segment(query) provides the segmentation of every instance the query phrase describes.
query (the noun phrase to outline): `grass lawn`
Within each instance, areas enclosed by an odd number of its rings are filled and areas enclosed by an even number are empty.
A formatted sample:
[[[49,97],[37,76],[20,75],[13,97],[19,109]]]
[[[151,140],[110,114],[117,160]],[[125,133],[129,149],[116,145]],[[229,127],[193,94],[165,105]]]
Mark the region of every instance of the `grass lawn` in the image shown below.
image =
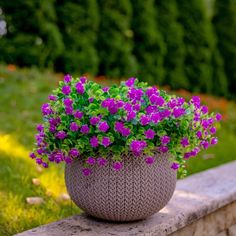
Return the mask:
[[[35,69],[20,70],[10,67],[0,66],[0,92],[1,96],[0,105],[0,202],[0,235],[11,235],[37,226],[43,224],[81,212],[69,201],[60,199],[61,194],[65,193],[63,166],[51,167],[47,170],[42,170],[37,168],[33,161],[28,158],[28,153],[31,149],[33,145],[36,124],[40,122],[41,118],[40,109],[42,103],[46,101],[51,89],[56,87],[56,85],[61,76],[46,72],[42,73]],[[236,155],[236,135],[235,128],[230,118],[221,128],[218,133],[219,137],[219,145],[192,159],[188,163],[188,170],[190,174],[210,168],[235,159]],[[44,199],[43,205],[30,205],[26,203],[26,197],[40,196]],[[40,180],[40,184],[38,187],[31,182],[34,177]]]

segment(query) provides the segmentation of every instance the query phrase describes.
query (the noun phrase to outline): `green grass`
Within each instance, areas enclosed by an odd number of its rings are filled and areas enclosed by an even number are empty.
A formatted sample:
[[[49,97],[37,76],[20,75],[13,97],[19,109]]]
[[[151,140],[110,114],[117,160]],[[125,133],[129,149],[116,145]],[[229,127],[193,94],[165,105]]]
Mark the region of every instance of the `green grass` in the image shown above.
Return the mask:
[[[0,92],[1,96],[0,103],[0,200],[0,235],[10,235],[19,232],[78,213],[81,211],[69,201],[59,201],[58,196],[65,192],[63,166],[50,167],[49,169],[41,172],[37,171],[36,166],[33,161],[28,158],[28,153],[31,149],[33,145],[36,124],[41,121],[40,107],[42,103],[46,101],[51,89],[56,87],[59,77],[60,76],[47,72],[40,73],[37,69],[29,69],[12,71],[8,71],[5,66],[0,66]],[[188,165],[189,174],[194,173],[234,160],[236,155],[236,141],[235,126],[229,122],[224,124],[219,132],[219,145],[210,149],[204,153],[200,153],[198,157],[189,160]],[[26,202],[26,197],[41,196],[45,200],[44,204],[37,206],[28,205]],[[32,184],[32,178],[38,178],[41,182],[41,186],[36,186]]]

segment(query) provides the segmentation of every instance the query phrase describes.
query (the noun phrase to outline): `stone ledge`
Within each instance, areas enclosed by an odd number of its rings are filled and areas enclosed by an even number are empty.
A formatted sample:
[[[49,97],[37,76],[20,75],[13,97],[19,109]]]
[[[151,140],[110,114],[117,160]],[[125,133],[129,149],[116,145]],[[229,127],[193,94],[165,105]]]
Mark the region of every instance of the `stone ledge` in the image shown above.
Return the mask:
[[[78,235],[82,236],[87,235],[119,235],[123,236],[132,235],[155,235],[162,236],[171,234],[195,222],[199,219],[224,207],[236,201],[236,161],[199,173],[178,181],[175,192],[171,200],[165,208],[151,217],[143,221],[128,223],[109,223],[93,219],[83,214],[64,219],[50,224],[41,226],[37,228],[26,231],[16,235],[19,236],[64,236]]]

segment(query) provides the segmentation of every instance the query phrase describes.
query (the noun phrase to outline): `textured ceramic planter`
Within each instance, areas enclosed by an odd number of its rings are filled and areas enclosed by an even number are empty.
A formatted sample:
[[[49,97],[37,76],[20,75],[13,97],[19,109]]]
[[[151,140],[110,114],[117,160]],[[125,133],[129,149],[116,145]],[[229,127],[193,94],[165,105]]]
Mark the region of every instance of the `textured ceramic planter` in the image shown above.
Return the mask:
[[[104,167],[94,166],[92,170],[94,172],[89,176],[87,177],[82,174],[82,164],[81,160],[74,160],[72,164],[67,164],[65,171],[65,179],[68,192],[75,203],[77,205],[88,214],[95,217],[111,221],[131,221],[143,219],[157,212],[165,206],[173,195],[176,183],[176,172],[170,168],[170,163],[166,155],[158,155],[157,153],[154,164],[148,165],[145,163],[144,158],[138,158],[131,155],[125,156],[123,159],[123,168],[116,172],[112,167],[112,160]]]

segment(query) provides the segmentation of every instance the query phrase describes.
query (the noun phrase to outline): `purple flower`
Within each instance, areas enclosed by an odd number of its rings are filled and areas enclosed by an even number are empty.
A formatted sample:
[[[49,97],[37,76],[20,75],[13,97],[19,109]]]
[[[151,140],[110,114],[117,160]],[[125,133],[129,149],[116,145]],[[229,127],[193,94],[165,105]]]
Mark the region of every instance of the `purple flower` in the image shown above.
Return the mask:
[[[165,110],[163,110],[160,114],[163,119],[169,117],[171,115],[171,111],[167,110],[166,108]]]
[[[215,134],[216,132],[216,127],[211,127],[210,130],[211,134]]]
[[[215,116],[216,121],[220,121],[222,119],[222,115],[219,113],[218,112]]]
[[[189,145],[189,141],[187,137],[183,137],[185,138],[182,138],[181,142],[180,142],[183,147],[187,147]]]
[[[45,168],[48,168],[48,163],[44,162],[42,162],[42,166]]]
[[[111,114],[116,114],[118,112],[118,108],[117,104],[113,103],[109,105],[108,110]]]
[[[204,114],[208,113],[208,107],[206,106],[202,106],[201,109],[202,113]]]
[[[183,108],[174,108],[173,112],[173,116],[176,118],[178,118],[185,114],[185,109]]]
[[[69,98],[65,98],[63,102],[65,106],[71,106],[73,104],[73,100]]]
[[[204,129],[207,129],[208,128],[210,124],[209,125],[209,121],[204,119],[205,120],[202,120],[201,124]]]
[[[70,86],[65,85],[65,86],[62,87],[62,93],[66,95],[69,95],[71,93],[71,89]]]
[[[161,96],[158,96],[154,94],[150,97],[149,101],[150,99],[151,104],[161,106],[163,105],[165,101]]]
[[[56,131],[56,127],[52,125],[50,125],[49,130],[51,133],[57,132]]]
[[[31,157],[29,158],[35,159],[36,157],[35,153],[31,152],[29,156]]]
[[[71,115],[73,114],[73,108],[69,106],[68,105],[65,109],[66,114]]]
[[[43,104],[41,108],[42,114],[45,115],[49,115],[53,113],[53,111],[51,107],[48,103],[44,104]]]
[[[96,136],[92,136],[94,137],[90,138],[90,145],[95,148],[96,147],[98,147],[99,143],[98,142],[98,138]]]
[[[86,163],[90,165],[94,165],[96,163],[96,159],[92,157],[88,157],[88,160],[87,158]]]
[[[169,143],[170,141],[170,137],[166,135],[164,137],[163,135],[160,139],[162,144],[165,145]]]
[[[121,122],[117,121],[117,123],[116,121],[114,126],[116,131],[121,133],[124,127],[124,124]]]
[[[72,75],[66,74],[64,77],[64,82],[67,83],[71,82],[72,77],[70,76]]]
[[[67,137],[67,135],[64,131],[60,131],[56,134],[56,138],[61,139],[63,139]]]
[[[218,143],[218,139],[215,137],[213,137],[210,142],[212,146],[213,145],[214,145]]]
[[[102,88],[103,92],[108,92],[109,91],[109,87],[104,87]]]
[[[132,105],[130,103],[126,103],[124,106],[124,110],[128,112],[131,112],[132,110]]]
[[[195,107],[196,108],[200,108],[200,104],[201,102],[200,97],[197,96],[193,96],[190,101],[190,103],[192,103]]]
[[[130,88],[128,94],[128,98],[135,103],[138,101],[140,101],[143,95],[143,91],[140,87],[140,89]]]
[[[79,153],[78,149],[74,148],[72,148],[69,152],[69,154],[73,157],[78,157],[80,153]]]
[[[119,108],[123,107],[124,103],[122,100],[118,100],[116,106],[117,104],[118,109]]]
[[[174,162],[175,163],[172,163],[171,167],[173,170],[177,170],[180,166],[179,164]]]
[[[190,152],[186,152],[184,155],[185,160],[186,159],[189,159],[190,158],[192,154]]]
[[[196,122],[200,120],[200,114],[199,113],[195,113],[194,116],[194,121],[196,121]]]
[[[64,156],[62,152],[60,151],[59,151],[55,153],[54,158],[55,162],[58,163],[59,163],[64,160]]]
[[[143,114],[140,118],[140,122],[142,126],[144,126],[150,123],[150,118],[148,116],[144,115]]]
[[[93,117],[91,117],[90,120],[90,124],[92,125],[96,125],[100,120],[100,118],[95,116]]]
[[[196,135],[200,140],[202,137],[202,132],[201,131],[197,131],[196,134]]]
[[[118,171],[119,170],[121,169],[123,165],[122,164],[121,162],[116,162],[113,164],[113,168]]]
[[[130,145],[130,150],[136,155],[140,155],[141,153],[147,145],[148,144],[144,141],[133,140]]]
[[[50,125],[56,126],[60,124],[61,123],[61,119],[58,117],[56,118],[50,118],[49,121]]]
[[[78,131],[79,130],[79,126],[76,122],[72,122],[70,125],[70,130],[74,132]]]
[[[158,96],[159,94],[158,89],[155,87],[150,87],[152,88],[148,88],[146,91],[146,95],[150,98],[153,94]]]
[[[88,176],[92,173],[91,169],[88,168],[84,168],[82,171],[84,176]]]
[[[44,126],[42,124],[38,124],[37,127],[37,131],[42,132],[44,131]]]
[[[108,137],[103,137],[102,142],[101,144],[105,147],[108,147],[111,143],[110,138]]]
[[[151,115],[151,121],[155,124],[157,124],[161,119],[161,117],[159,113],[155,113]]]
[[[107,132],[107,131],[109,128],[109,126],[105,120],[104,122],[100,122],[98,126],[98,129],[103,132]]]
[[[129,113],[128,111],[127,117],[127,121],[129,121],[135,118],[136,117],[136,113],[134,111],[130,111]]]
[[[145,162],[148,164],[153,164],[154,162],[154,157],[150,156],[149,156],[145,158]]]
[[[42,165],[42,161],[43,162],[41,158],[36,158],[36,163],[40,165],[41,163]]]
[[[94,101],[94,98],[92,97],[88,99],[90,104],[91,103]]]
[[[48,98],[50,101],[56,101],[57,100],[56,96],[53,95],[49,95]]]
[[[83,116],[83,112],[82,112],[78,110],[74,112],[74,117],[78,119],[81,119]]]
[[[126,86],[129,87],[133,87],[135,82],[136,78],[132,77],[133,78],[129,78],[125,83]]]
[[[103,158],[98,158],[98,164],[99,166],[103,166],[107,164],[107,160]]]
[[[144,132],[144,133],[147,139],[153,139],[156,133],[154,133],[156,132],[151,129],[149,129]]]
[[[169,150],[167,146],[160,146],[159,149],[160,152],[165,153],[169,151],[167,150]]]
[[[37,149],[37,153],[40,155],[44,154],[44,150],[42,148],[38,148],[40,149]]]
[[[138,103],[136,103],[133,107],[134,110],[136,111],[140,111],[141,107],[142,106]]]
[[[83,85],[84,84],[87,82],[87,78],[84,76],[82,77],[80,77],[80,81]]]
[[[66,163],[67,164],[71,164],[73,160],[71,160],[73,159],[67,156],[64,158],[64,160]]]
[[[207,149],[209,146],[209,142],[205,140],[204,140],[200,142],[200,145],[205,149]]]
[[[123,127],[125,128],[122,128],[121,132],[120,132],[122,136],[126,137],[130,135],[131,132],[129,128]]]
[[[85,90],[84,91],[84,87],[82,83],[80,82],[78,82],[75,87],[76,87],[76,89],[79,94],[83,94]]]
[[[80,130],[81,133],[85,134],[89,133],[90,129],[89,129],[88,125],[82,125],[81,129]]]

